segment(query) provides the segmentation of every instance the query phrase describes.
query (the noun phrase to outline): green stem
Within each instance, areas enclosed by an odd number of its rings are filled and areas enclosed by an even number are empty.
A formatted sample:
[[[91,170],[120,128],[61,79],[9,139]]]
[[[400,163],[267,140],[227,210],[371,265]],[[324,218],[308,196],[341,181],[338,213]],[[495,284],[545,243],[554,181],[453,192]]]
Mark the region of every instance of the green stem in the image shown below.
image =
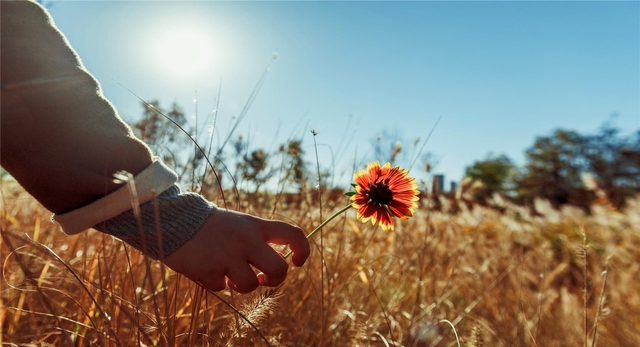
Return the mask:
[[[309,239],[320,230],[339,215],[351,208],[352,206],[353,205],[349,204],[338,211],[332,215],[317,227],[310,233],[305,237]],[[284,259],[287,259],[292,253],[291,249],[284,255]]]

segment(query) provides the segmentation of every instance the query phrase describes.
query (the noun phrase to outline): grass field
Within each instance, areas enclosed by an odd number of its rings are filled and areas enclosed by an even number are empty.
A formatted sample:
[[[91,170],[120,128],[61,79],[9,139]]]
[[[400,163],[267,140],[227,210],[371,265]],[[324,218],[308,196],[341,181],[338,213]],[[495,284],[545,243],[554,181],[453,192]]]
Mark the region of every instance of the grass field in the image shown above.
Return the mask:
[[[497,200],[500,210],[483,207],[451,197],[424,195],[414,218],[398,222],[392,233],[355,220],[355,209],[333,220],[312,242],[312,254],[304,268],[291,268],[286,282],[279,288],[241,295],[227,291],[212,294],[109,236],[91,230],[76,236],[65,236],[50,220],[50,214],[12,182],[2,184],[2,276],[0,320],[2,345],[12,346],[484,346],[639,346],[640,338],[640,197],[630,201],[622,212],[595,205],[590,216],[576,208],[566,207],[557,212],[543,201],[537,202],[535,216],[526,209]],[[288,202],[268,195],[246,199],[242,211],[286,220],[310,231],[321,222],[315,191]],[[348,198],[326,194],[323,198],[323,219],[346,204]],[[457,206],[457,213],[442,212]]]

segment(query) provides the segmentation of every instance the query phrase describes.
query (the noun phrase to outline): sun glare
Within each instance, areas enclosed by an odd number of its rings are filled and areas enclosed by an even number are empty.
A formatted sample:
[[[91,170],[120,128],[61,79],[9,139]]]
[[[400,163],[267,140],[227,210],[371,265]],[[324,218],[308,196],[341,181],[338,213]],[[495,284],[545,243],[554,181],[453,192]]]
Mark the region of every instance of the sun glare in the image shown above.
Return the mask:
[[[168,30],[164,34],[159,36],[156,47],[156,59],[163,71],[177,77],[190,77],[203,72],[213,63],[213,42],[206,34],[194,30],[182,29],[176,30]]]

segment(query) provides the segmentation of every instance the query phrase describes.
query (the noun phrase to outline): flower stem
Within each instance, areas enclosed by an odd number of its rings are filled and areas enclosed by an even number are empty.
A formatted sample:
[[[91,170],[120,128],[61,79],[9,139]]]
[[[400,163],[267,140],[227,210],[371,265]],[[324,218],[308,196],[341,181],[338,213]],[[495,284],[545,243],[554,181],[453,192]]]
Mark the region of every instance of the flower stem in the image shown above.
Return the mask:
[[[350,204],[344,207],[338,211],[336,212],[323,222],[305,237],[309,239],[320,230],[339,215],[345,212],[350,208],[353,206]],[[291,249],[284,255],[284,259],[287,259],[292,253]]]

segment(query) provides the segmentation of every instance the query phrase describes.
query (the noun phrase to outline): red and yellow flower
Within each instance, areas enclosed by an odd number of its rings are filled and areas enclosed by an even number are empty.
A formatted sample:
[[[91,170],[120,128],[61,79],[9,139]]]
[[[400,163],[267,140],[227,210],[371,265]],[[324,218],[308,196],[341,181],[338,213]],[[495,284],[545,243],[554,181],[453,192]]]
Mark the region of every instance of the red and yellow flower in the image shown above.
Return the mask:
[[[393,216],[404,219],[414,215],[414,210],[417,206],[418,196],[417,184],[413,177],[408,177],[408,172],[397,166],[392,168],[390,162],[381,167],[379,161],[368,164],[367,171],[362,170],[354,174],[356,192],[351,194],[352,207],[357,209],[357,219],[366,222],[370,220],[373,225],[379,224],[383,230],[394,230]]]

